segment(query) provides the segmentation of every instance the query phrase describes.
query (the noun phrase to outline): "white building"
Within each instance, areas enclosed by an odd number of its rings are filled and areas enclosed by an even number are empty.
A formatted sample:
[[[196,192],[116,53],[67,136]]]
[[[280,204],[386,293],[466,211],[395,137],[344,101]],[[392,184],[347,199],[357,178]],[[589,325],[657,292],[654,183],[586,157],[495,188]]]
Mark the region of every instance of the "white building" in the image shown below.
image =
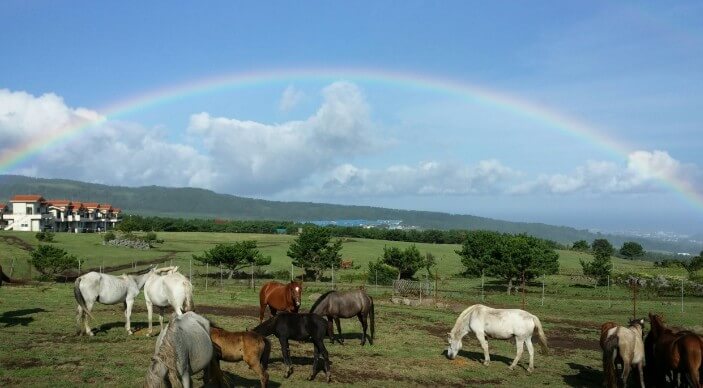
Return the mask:
[[[120,220],[119,215],[121,210],[108,204],[101,204],[93,202],[87,203],[62,199],[46,200],[41,195],[16,195],[10,200],[11,208],[0,205],[0,227],[5,230],[28,231],[40,231],[73,232],[77,233],[103,231],[113,229]]]

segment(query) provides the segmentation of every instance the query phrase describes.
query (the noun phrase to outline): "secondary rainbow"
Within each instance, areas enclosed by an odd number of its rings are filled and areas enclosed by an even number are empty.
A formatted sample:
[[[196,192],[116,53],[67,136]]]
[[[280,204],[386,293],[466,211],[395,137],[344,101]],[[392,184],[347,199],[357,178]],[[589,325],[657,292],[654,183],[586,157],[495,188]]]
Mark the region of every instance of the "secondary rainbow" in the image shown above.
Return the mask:
[[[636,148],[603,132],[588,124],[544,106],[509,94],[505,92],[456,80],[415,73],[361,68],[337,68],[331,69],[305,68],[301,69],[278,69],[249,72],[239,72],[208,77],[155,89],[117,102],[97,110],[103,117],[49,130],[43,134],[0,155],[0,173],[5,173],[36,155],[66,141],[109,120],[123,119],[134,113],[190,97],[234,89],[289,82],[346,80],[354,82],[377,84],[431,91],[436,93],[455,96],[476,104],[496,108],[524,117],[608,151],[623,160]],[[703,210],[703,197],[690,183],[671,177],[660,179],[664,184],[680,194],[698,208]]]

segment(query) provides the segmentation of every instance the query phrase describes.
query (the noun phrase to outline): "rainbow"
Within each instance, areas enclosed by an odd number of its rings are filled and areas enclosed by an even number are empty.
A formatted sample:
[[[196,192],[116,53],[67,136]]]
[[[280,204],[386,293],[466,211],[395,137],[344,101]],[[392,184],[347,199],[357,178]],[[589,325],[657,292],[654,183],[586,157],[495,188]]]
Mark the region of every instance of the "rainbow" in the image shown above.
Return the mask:
[[[636,148],[586,123],[539,104],[499,91],[461,81],[414,73],[360,68],[337,68],[333,69],[305,68],[301,69],[280,69],[233,73],[202,78],[149,91],[117,102],[98,110],[100,118],[55,128],[19,146],[0,154],[0,173],[6,173],[36,155],[57,145],[68,141],[76,136],[109,120],[120,119],[135,113],[191,97],[224,91],[288,82],[347,80],[357,82],[423,90],[457,97],[476,104],[499,109],[534,121],[605,150],[624,160]],[[661,182],[703,211],[703,193],[699,193],[691,183],[675,177],[661,177]]]

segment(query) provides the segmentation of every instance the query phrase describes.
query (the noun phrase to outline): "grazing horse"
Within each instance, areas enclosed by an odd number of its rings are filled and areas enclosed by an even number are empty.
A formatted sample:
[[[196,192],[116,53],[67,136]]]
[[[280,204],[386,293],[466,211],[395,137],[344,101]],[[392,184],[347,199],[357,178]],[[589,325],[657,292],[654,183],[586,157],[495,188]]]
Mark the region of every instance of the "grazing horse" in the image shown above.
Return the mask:
[[[548,354],[547,340],[539,318],[523,310],[517,309],[495,309],[479,304],[468,307],[460,314],[452,330],[448,335],[449,346],[447,350],[447,356],[450,360],[455,358],[462,346],[462,338],[470,332],[474,332],[484,352],[484,365],[489,365],[490,359],[486,337],[498,339],[508,339],[515,338],[517,351],[516,356],[509,368],[513,370],[521,358],[523,351],[523,344],[527,346],[530,358],[527,370],[530,374],[534,369],[534,351],[531,339],[536,329],[538,339],[544,353]]]
[[[307,313],[296,314],[292,313],[282,313],[270,318],[251,330],[265,336],[273,334],[279,339],[286,368],[286,372],[285,377],[288,378],[293,373],[292,363],[290,358],[288,341],[291,339],[300,341],[311,340],[314,345],[314,356],[312,369],[312,373],[308,380],[313,380],[319,371],[317,367],[319,359],[322,359],[327,382],[331,382],[331,374],[329,362],[329,356],[324,344],[324,340],[327,330],[327,323],[325,319],[317,314]]]
[[[208,382],[211,377],[215,377],[218,382],[222,382],[222,377],[218,362],[213,361],[215,355],[210,337],[210,328],[208,320],[191,311],[179,316],[173,315],[164,329],[160,333],[156,342],[155,352],[150,366],[147,372],[145,386],[152,387],[172,386],[190,387],[192,383],[192,375],[201,371],[205,370],[204,382]]]
[[[630,370],[633,365],[638,368],[641,388],[645,387],[643,368],[644,358],[643,330],[644,326],[644,319],[636,319],[631,321],[628,327],[619,326],[611,328],[607,331],[607,336],[604,342],[602,359],[604,372],[606,379],[606,386],[617,388],[617,382],[615,362],[617,357],[621,358],[623,367],[622,378],[623,388],[627,385]]]
[[[371,324],[370,329],[371,334],[368,338],[370,344],[373,344],[375,328],[374,305],[373,299],[363,290],[353,290],[345,292],[330,291],[320,296],[310,309],[310,312],[327,317],[328,321],[328,334],[333,344],[335,340],[333,325],[332,321],[334,320],[336,324],[339,335],[336,339],[341,345],[343,342],[342,333],[339,318],[351,318],[356,316],[361,323],[363,332],[361,342],[362,347],[366,342],[367,337],[368,319],[370,317]]]
[[[177,266],[161,269],[168,273],[162,276],[150,276],[146,281],[144,285],[144,292],[148,316],[148,329],[147,336],[152,335],[152,320],[153,306],[159,307],[159,318],[160,328],[163,329],[163,312],[166,307],[171,306],[178,317],[185,312],[193,310],[193,296],[192,285],[186,277],[177,271]]]
[[[124,314],[126,319],[125,328],[128,334],[132,334],[130,318],[134,300],[144,286],[147,279],[158,274],[162,269],[158,270],[152,269],[141,275],[128,275],[116,276],[95,272],[90,272],[78,277],[75,281],[74,286],[74,295],[78,305],[77,310],[77,320],[79,328],[79,334],[93,335],[92,331],[88,323],[88,317],[93,318],[91,312],[95,302],[108,305],[120,303],[124,303]]]
[[[1,287],[3,282],[11,283],[14,281],[6,275],[2,270],[2,266],[0,266],[0,285]]]
[[[260,291],[260,311],[259,318],[262,323],[267,304],[273,317],[279,311],[292,312],[297,313],[301,304],[302,290],[302,283],[296,281],[286,284],[273,281],[262,284]]]
[[[268,385],[269,376],[267,371],[271,347],[270,341],[265,337],[260,334],[251,331],[239,332],[230,332],[216,326],[211,321],[210,326],[210,335],[215,351],[217,362],[220,360],[231,362],[236,362],[244,360],[251,369],[258,373],[260,379],[261,387],[264,388]]]

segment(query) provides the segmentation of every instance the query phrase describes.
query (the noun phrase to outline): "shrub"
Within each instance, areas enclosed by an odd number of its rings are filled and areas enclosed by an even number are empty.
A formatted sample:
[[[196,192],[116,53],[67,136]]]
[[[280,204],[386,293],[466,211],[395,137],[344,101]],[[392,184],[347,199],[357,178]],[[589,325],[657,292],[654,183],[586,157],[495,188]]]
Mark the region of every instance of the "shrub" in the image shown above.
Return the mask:
[[[43,242],[53,242],[54,240],[55,235],[54,233],[49,231],[44,231],[46,232],[38,232],[35,236],[38,241]]]
[[[116,239],[116,235],[111,230],[103,235],[103,240],[106,242],[108,242]]]
[[[376,282],[381,285],[390,285],[398,278],[399,270],[383,262],[382,259],[378,259],[374,262],[369,262],[369,269],[367,275],[367,280],[368,284],[376,284]]]
[[[77,258],[73,255],[69,255],[65,250],[49,245],[41,245],[31,252],[31,257],[28,261],[32,265],[46,278],[51,278],[71,268],[77,268],[78,264]]]

